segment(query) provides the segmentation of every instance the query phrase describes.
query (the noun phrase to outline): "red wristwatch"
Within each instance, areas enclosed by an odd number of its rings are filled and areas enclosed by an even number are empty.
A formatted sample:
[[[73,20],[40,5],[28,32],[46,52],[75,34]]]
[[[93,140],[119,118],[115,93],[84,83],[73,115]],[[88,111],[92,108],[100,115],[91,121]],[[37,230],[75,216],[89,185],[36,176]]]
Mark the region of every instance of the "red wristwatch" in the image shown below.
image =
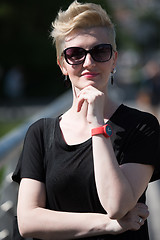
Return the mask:
[[[96,128],[94,128],[91,130],[91,134],[92,136],[102,134],[106,137],[107,137],[107,138],[112,136],[112,129],[110,125],[107,124]]]

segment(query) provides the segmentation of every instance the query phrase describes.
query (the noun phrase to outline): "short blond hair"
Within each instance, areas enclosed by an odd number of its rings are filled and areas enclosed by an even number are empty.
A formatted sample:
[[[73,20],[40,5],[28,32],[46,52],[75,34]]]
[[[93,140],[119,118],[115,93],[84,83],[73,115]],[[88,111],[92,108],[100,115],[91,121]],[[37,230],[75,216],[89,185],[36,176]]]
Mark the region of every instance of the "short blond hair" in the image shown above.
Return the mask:
[[[74,1],[68,8],[66,11],[64,11],[60,10],[54,22],[52,22],[52,26],[53,28],[51,32],[51,37],[53,38],[53,42],[56,46],[57,56],[60,60],[62,52],[63,52],[64,48],[65,38],[74,30],[79,29],[83,29],[93,27],[105,27],[107,31],[109,40],[112,45],[113,48],[116,52],[116,45],[115,38],[116,36],[114,26],[110,18],[106,12],[100,5],[92,3],[79,3],[78,1]]]

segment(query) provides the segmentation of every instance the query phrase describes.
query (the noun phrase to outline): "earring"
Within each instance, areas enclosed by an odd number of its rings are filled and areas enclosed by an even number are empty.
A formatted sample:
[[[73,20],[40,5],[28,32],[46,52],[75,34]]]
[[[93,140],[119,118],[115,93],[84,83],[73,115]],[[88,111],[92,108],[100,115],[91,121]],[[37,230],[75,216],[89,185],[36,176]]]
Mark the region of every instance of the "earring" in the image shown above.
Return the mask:
[[[65,77],[64,81],[67,81],[68,79],[68,75],[65,75]]]
[[[111,73],[111,85],[113,85],[114,81],[114,74],[116,73],[116,69],[115,67]]]
[[[66,76],[65,74],[64,83],[65,87],[68,88],[70,87],[70,81],[67,74]]]

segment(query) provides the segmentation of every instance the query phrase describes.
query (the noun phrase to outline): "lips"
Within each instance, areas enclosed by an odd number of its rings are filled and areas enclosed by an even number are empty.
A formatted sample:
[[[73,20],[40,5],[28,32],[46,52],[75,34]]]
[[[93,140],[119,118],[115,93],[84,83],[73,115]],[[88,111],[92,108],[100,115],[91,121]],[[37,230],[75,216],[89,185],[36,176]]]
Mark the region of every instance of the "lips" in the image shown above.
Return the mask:
[[[93,78],[97,76],[98,75],[100,75],[98,73],[94,72],[86,72],[81,75],[84,76],[88,78]]]

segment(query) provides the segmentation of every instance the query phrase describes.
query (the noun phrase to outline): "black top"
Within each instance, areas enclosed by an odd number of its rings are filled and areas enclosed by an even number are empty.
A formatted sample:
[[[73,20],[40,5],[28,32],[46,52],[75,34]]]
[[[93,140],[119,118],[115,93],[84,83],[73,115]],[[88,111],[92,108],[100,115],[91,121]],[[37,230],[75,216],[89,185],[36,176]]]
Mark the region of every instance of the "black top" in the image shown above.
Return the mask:
[[[47,199],[46,208],[59,211],[78,212],[83,212],[106,213],[101,204],[98,196],[95,183],[92,150],[92,140],[91,138],[81,144],[73,145],[67,145],[63,138],[59,124],[59,119],[58,117],[52,121],[55,121],[55,131],[51,147],[46,153],[44,146],[44,138],[45,132],[43,119],[39,120],[32,125],[27,132],[22,153],[15,171],[13,175],[13,181],[20,182],[21,178],[31,178],[45,183]],[[112,126],[113,132],[111,140],[116,157],[119,164],[130,163],[137,163],[153,165],[155,166],[155,170],[151,180],[151,182],[160,178],[160,161],[159,157],[160,143],[160,130],[158,121],[153,115],[122,105],[116,111],[112,116],[108,122]],[[118,239],[133,240],[148,239],[147,221],[138,231],[130,231],[116,236],[106,235],[98,237],[87,238],[89,239]],[[144,192],[139,201],[145,203],[145,194]]]

